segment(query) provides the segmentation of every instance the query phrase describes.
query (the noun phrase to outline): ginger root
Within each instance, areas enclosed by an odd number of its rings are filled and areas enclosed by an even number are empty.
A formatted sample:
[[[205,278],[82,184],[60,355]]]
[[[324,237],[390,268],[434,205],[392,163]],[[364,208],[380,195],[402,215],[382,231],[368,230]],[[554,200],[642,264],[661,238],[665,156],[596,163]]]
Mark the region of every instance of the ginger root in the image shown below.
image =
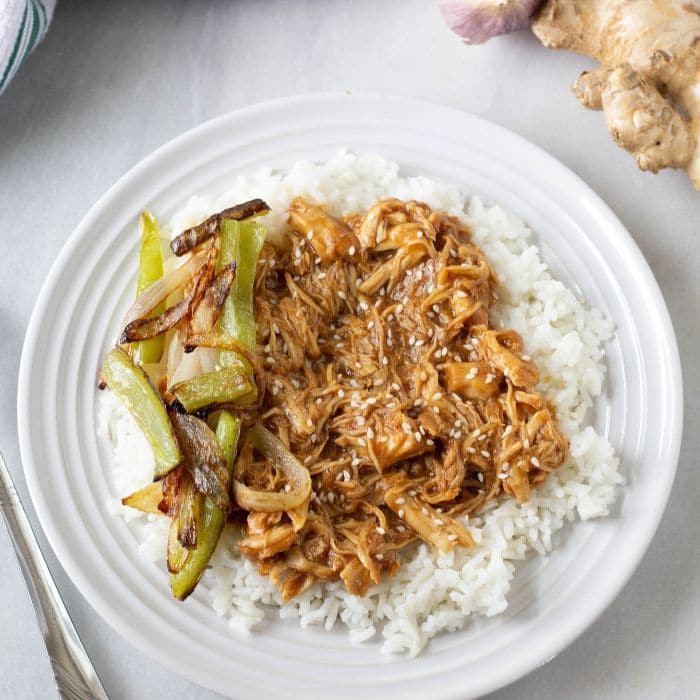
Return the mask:
[[[593,57],[602,64],[598,69],[583,73],[572,86],[575,96],[586,107],[604,111],[608,128],[615,142],[634,155],[641,169],[655,172],[664,167],[685,168],[696,189],[700,189],[700,2],[696,0],[547,0],[532,20],[532,30],[546,47],[568,49]]]

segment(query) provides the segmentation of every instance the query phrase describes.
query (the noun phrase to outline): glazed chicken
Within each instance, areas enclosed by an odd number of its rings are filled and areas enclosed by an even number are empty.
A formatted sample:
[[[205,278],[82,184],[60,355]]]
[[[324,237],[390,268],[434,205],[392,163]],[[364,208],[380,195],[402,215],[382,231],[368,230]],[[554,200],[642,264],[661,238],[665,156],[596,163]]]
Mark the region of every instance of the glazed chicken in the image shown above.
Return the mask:
[[[516,331],[492,328],[489,311],[496,298],[496,281],[481,250],[471,242],[470,230],[457,219],[413,201],[381,200],[365,213],[337,218],[299,197],[290,204],[286,248],[264,244],[253,285],[258,354],[262,359],[266,388],[258,414],[263,425],[310,471],[311,489],[304,502],[284,512],[247,510],[240,548],[279,587],[283,600],[291,599],[317,581],[341,580],[351,593],[362,596],[371,584],[399,570],[401,549],[420,539],[439,552],[475,544],[460,516],[477,512],[495,498],[514,498],[521,502],[565,459],[569,443],[557,427],[554,410],[537,391],[538,371]],[[293,490],[278,462],[245,441],[235,466],[239,487],[280,493]]]

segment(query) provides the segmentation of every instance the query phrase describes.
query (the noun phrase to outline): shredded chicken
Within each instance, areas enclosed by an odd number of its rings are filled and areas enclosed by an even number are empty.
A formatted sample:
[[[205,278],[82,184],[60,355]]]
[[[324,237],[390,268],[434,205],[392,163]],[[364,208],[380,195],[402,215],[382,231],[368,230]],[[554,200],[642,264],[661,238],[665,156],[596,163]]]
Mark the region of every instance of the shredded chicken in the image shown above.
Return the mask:
[[[266,243],[258,265],[254,294],[259,351],[264,361],[267,388],[260,411],[262,421],[310,471],[313,489],[309,502],[289,513],[248,513],[240,550],[277,584],[286,601],[318,581],[341,579],[352,594],[363,595],[371,584],[399,570],[399,551],[418,538],[442,552],[474,543],[460,516],[473,513],[500,496],[527,501],[531,490],[564,461],[569,444],[557,427],[554,411],[537,391],[538,369],[524,351],[522,338],[512,330],[495,329],[489,326],[489,309],[494,302],[496,281],[481,250],[471,242],[469,229],[458,220],[416,201],[380,200],[368,212],[337,218],[298,197],[290,206],[289,246],[279,250]],[[279,471],[270,462],[247,453],[246,475],[260,488],[284,488]]]

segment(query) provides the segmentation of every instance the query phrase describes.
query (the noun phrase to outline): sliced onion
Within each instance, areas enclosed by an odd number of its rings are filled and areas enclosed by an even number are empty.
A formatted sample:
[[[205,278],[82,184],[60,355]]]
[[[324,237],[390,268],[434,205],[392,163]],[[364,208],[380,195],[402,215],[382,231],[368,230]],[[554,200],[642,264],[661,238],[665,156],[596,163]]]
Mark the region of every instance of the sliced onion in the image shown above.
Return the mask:
[[[162,277],[140,294],[127,312],[120,327],[124,328],[134,320],[146,317],[161,303],[167,300],[168,296],[181,288],[191,280],[201,269],[209,257],[209,250],[203,250],[194,255],[182,265],[174,269]]]
[[[210,282],[193,307],[190,322],[190,334],[208,333],[214,327],[235,277],[236,263],[232,263],[223,268]]]
[[[228,495],[229,475],[224,456],[214,433],[205,422],[191,415],[182,414],[171,412],[170,417],[187,465],[197,491],[211,498],[215,505],[224,512],[228,512],[230,508],[230,500]]]
[[[192,299],[192,295],[189,296],[167,309],[162,313],[152,317],[140,318],[135,319],[126,325],[118,341],[120,345],[152,338],[173,328],[187,315]]]
[[[239,505],[249,511],[268,512],[276,512],[292,510],[302,505],[311,493],[311,478],[308,470],[284,445],[278,438],[258,423],[249,430],[246,436],[246,441],[275,464],[276,468],[281,471],[290,490],[279,492],[258,491],[247,486],[240,480],[244,476],[245,460],[238,460],[235,468],[234,495]]]

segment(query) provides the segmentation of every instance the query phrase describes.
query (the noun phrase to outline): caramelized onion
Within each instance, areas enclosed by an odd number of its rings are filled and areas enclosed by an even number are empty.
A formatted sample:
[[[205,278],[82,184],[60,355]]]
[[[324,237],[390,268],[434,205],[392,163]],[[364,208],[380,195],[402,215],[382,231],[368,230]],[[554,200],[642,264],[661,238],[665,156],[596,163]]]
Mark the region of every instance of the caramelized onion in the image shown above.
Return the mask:
[[[226,209],[209,217],[203,222],[196,226],[186,230],[174,238],[171,242],[171,248],[175,255],[180,256],[191,250],[216,234],[219,228],[220,222],[225,219],[236,220],[242,220],[254,216],[269,213],[269,206],[261,199],[254,199]]]
[[[195,486],[196,490],[211,498],[215,505],[224,512],[228,512],[230,507],[230,500],[228,495],[229,477],[225,459],[214,433],[205,422],[194,416],[171,412],[170,417]]]
[[[278,492],[258,491],[247,486],[241,481],[245,471],[245,453],[250,451],[243,450],[234,470],[234,495],[239,505],[249,511],[268,512],[288,511],[299,507],[306,501],[311,491],[311,478],[308,470],[284,445],[278,438],[258,423],[249,430],[246,436],[246,442],[272,461],[285,478],[286,484],[291,489]]]
[[[194,255],[182,265],[172,270],[146,289],[143,293],[139,295],[127,312],[122,323],[122,329],[136,319],[147,317],[159,304],[165,301],[170,295],[183,287],[199,272],[206,262],[209,255],[209,251],[201,251]]]

